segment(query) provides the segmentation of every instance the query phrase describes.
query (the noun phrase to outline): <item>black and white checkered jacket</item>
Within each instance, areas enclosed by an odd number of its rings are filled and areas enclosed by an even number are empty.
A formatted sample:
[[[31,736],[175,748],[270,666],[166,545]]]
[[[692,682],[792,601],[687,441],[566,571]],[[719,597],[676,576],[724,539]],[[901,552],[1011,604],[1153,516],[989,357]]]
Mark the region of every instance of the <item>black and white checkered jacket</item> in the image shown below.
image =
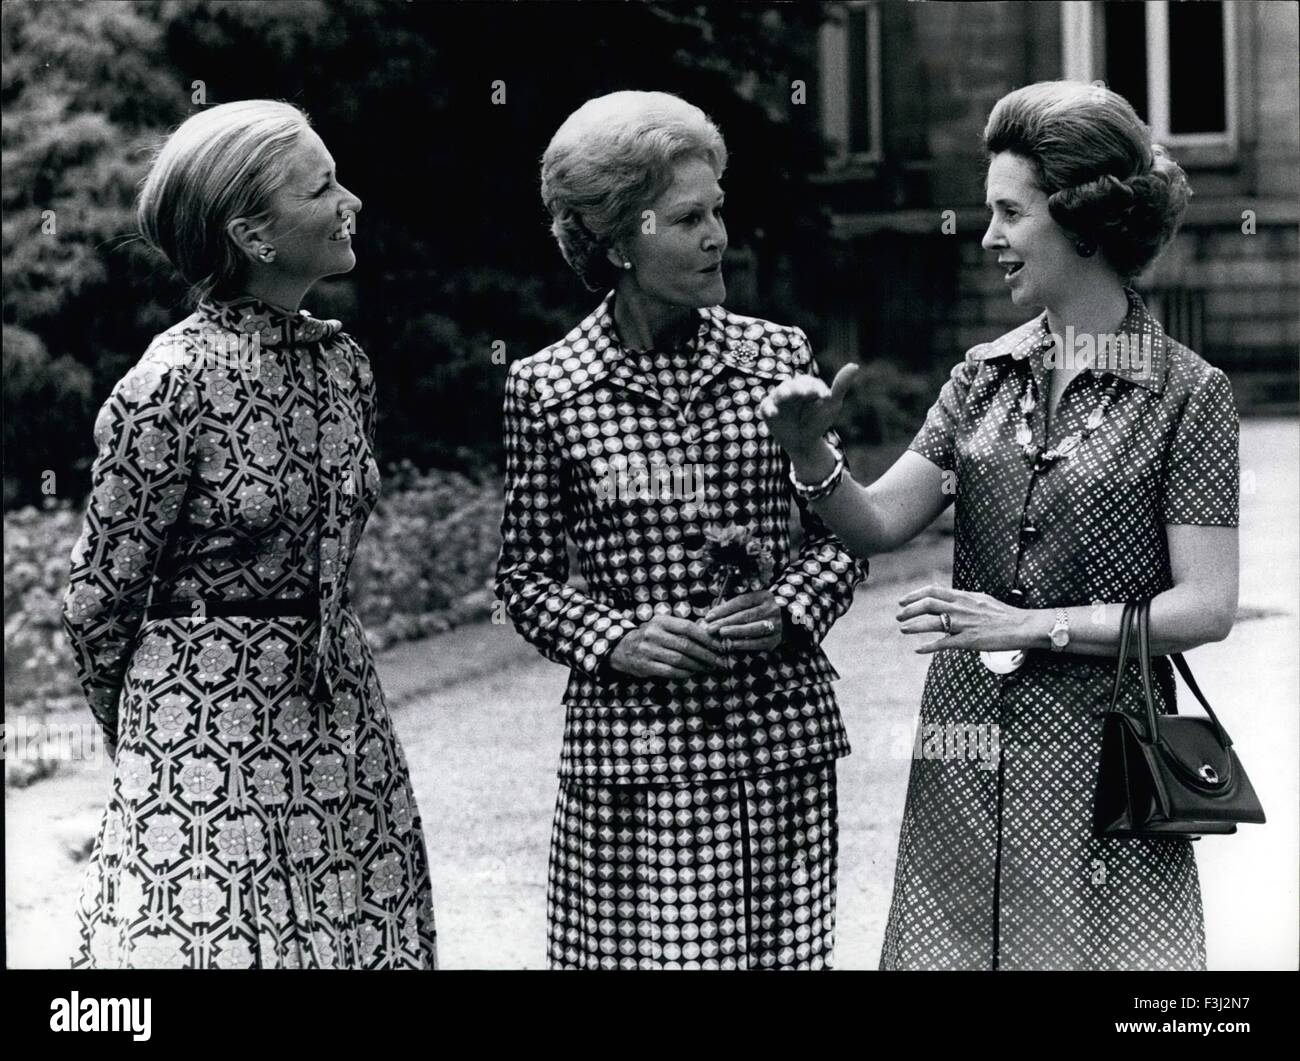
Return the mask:
[[[773,386],[794,374],[817,372],[802,330],[734,314],[719,306],[699,310],[689,387],[665,386],[641,355],[622,350],[612,319],[613,293],[564,339],[510,366],[504,408],[506,461],[505,506],[496,590],[516,628],[549,659],[570,666],[560,777],[573,781],[609,784],[680,784],[770,773],[848,754],[848,742],[830,684],[838,675],[818,644],[837,618],[846,611],[867,569],[801,504],[802,542],[791,555],[789,462],[758,415],[758,405]],[[621,636],[662,612],[698,620],[715,602],[701,546],[706,525],[745,525],[770,548],[776,564],[771,588],[784,610],[789,637],[771,653],[730,655],[729,669],[674,681],[635,678],[611,669],[607,657]],[[583,586],[570,585],[566,539],[575,544]]]

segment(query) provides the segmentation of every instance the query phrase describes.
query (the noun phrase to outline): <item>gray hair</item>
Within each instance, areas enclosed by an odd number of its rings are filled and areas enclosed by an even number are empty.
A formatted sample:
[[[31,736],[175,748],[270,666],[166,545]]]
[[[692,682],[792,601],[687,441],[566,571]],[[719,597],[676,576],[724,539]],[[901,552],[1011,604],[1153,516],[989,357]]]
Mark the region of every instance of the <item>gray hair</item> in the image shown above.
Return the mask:
[[[256,99],[216,105],[187,118],[159,147],[138,195],[137,223],[144,240],[166,257],[191,287],[191,296],[198,300],[218,289],[234,287],[242,280],[247,265],[245,257],[226,232],[228,222],[242,216],[257,224],[270,219],[269,198],[287,179],[286,156],[310,125],[307,115],[293,105],[279,101]]]
[[[542,158],[541,197],[552,218],[551,230],[566,261],[592,291],[612,286],[617,272],[605,255],[610,245],[634,231],[640,212],[672,184],[674,164],[685,158],[704,158],[720,179],[727,163],[727,151],[722,135],[710,118],[699,108],[674,95],[661,92],[619,91],[589,100],[569,116],[554,135]]]

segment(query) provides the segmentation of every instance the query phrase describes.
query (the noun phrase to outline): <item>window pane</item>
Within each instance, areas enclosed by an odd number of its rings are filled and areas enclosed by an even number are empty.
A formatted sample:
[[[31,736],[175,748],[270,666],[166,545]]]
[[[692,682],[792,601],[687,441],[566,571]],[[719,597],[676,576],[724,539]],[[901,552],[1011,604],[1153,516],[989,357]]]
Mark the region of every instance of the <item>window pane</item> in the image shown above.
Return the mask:
[[[1105,77],[1108,87],[1126,98],[1144,121],[1149,121],[1147,89],[1146,24],[1145,3],[1125,1],[1104,3]]]
[[[848,18],[849,139],[849,153],[867,152],[871,149],[870,134],[868,83],[868,14],[864,7],[849,8]]]
[[[1226,132],[1225,68],[1223,16],[1222,3],[1215,0],[1202,0],[1195,3],[1170,3],[1169,10],[1170,129],[1173,134]]]

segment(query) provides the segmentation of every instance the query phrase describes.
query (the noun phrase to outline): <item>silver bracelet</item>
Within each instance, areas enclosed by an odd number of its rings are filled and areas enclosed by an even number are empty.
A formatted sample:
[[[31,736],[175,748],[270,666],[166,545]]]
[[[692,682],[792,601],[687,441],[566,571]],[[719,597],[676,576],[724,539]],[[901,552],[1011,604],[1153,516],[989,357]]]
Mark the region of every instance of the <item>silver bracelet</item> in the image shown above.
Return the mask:
[[[805,502],[813,502],[829,496],[840,484],[846,469],[844,454],[832,447],[835,457],[835,464],[829,475],[818,484],[804,484],[796,476],[792,465],[788,477],[797,496]]]

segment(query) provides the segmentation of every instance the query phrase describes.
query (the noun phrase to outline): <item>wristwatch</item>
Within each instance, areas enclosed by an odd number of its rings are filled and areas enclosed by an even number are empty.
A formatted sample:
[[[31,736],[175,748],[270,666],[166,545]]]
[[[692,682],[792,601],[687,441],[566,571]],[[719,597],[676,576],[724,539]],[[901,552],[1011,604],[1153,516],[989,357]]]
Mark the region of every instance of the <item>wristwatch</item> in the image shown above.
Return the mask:
[[[1069,632],[1069,619],[1067,611],[1063,608],[1056,608],[1055,613],[1055,622],[1049,633],[1052,651],[1057,652],[1061,651],[1068,645],[1070,637]]]

